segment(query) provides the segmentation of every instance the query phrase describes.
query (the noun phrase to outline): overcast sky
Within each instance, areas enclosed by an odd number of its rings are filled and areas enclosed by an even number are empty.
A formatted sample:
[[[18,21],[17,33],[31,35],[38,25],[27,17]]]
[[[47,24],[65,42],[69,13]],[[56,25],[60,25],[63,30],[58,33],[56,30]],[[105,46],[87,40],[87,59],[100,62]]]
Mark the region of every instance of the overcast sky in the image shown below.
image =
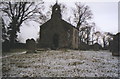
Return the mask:
[[[93,15],[93,20],[96,24],[96,29],[102,32],[109,32],[114,33],[114,34],[118,32],[118,3],[117,1],[119,0],[103,0],[105,1],[101,0],[102,1],[97,0],[98,2],[90,0],[89,1],[85,0],[86,1],[88,2],[84,2],[84,0],[83,0],[82,1],[84,4],[85,4],[89,6],[92,11]],[[39,33],[39,24],[35,24],[33,21],[30,25],[29,23],[27,24],[22,25],[25,27],[21,27],[21,32],[18,37],[20,41],[21,39],[22,41],[20,42],[25,42],[26,39],[31,38],[38,38],[39,36],[38,31]],[[74,3],[77,1],[77,2],[81,2],[81,1],[81,0],[62,0],[58,0],[58,3],[62,3],[66,4],[69,8],[72,6],[74,6]],[[51,4],[52,1],[53,5],[56,1],[57,0],[44,0],[46,4],[47,7],[50,3]]]
[[[96,24],[98,28],[98,30],[105,32],[109,32],[116,33],[118,32],[118,3],[116,2],[87,2],[89,3],[85,3],[89,5],[93,13],[94,19],[93,17],[95,24],[96,22]]]

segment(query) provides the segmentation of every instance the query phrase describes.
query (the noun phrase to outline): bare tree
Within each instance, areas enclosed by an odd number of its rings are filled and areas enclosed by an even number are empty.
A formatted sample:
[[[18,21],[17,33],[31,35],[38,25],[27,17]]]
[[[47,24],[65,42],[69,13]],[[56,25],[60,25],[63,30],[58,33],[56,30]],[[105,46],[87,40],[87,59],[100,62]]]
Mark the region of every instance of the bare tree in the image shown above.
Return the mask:
[[[76,7],[73,9],[74,19],[73,20],[76,25],[77,30],[78,28],[79,34],[79,42],[84,42],[88,44],[89,44],[90,38],[91,40],[90,35],[92,30],[90,29],[92,29],[91,24],[92,22],[89,21],[92,19],[92,15],[93,15],[90,9],[90,7],[79,2],[75,3]]]
[[[42,15],[37,19],[35,19],[35,21],[41,24],[42,24],[49,20],[50,18],[52,13],[52,9],[53,5],[51,3],[48,7],[47,5],[47,9],[45,9],[42,11],[41,12]],[[65,4],[60,3],[59,6],[60,4],[61,9],[61,13],[64,14],[66,12],[67,8]]]
[[[7,38],[7,31],[5,27],[5,24],[3,18],[1,18],[2,31],[2,39],[4,42]]]
[[[38,11],[42,8],[38,6],[41,4],[43,4],[42,0],[40,3],[36,5],[34,2],[1,2],[0,5],[3,7],[0,7],[0,9],[5,15],[5,16],[9,17],[10,21],[10,23],[8,29],[8,34],[11,36],[9,37],[11,44],[14,44],[15,42],[16,37],[17,37],[16,33],[19,32],[20,32],[20,27],[24,21],[28,20],[29,19],[34,19],[36,15],[39,15],[37,14],[41,15],[41,12]]]
[[[110,42],[113,38],[114,34],[113,34],[109,32],[105,32],[103,35],[103,44],[105,48],[109,45]]]
[[[86,42],[89,46],[90,39],[90,35],[91,29],[93,27],[87,27],[86,30]]]
[[[93,21],[92,25],[91,32],[92,37],[91,35],[91,40],[92,46],[95,40],[94,39],[95,27],[96,25]]]
[[[87,22],[88,24],[88,20],[92,19],[92,15],[93,15],[89,7],[90,6],[84,5],[79,2],[80,3],[75,3],[76,7],[76,9],[73,9],[74,13],[74,17],[76,17],[74,19],[77,24],[77,29],[79,30],[82,25],[86,25]]]
[[[60,4],[61,9],[61,13],[64,14],[66,12],[67,8],[65,4]]]
[[[89,45],[91,42],[93,45],[94,40],[93,39],[94,34],[93,36],[94,33],[95,25],[94,21],[93,23],[86,24],[86,25],[81,27],[79,31],[79,35],[81,43],[82,42],[84,42]]]
[[[97,44],[99,41],[98,41],[101,35],[101,32],[100,31],[96,31],[94,34],[96,36],[96,40]]]
[[[47,6],[47,10],[45,6],[43,10],[39,12],[41,15],[42,16],[40,16],[36,19],[33,20],[37,22],[40,24],[42,24],[46,22],[50,19],[50,16],[52,12],[51,9],[52,11],[52,5],[48,5],[50,6]]]
[[[80,31],[82,31],[79,33],[81,33],[80,37],[80,41],[85,42],[87,42],[85,43],[89,45],[89,44],[91,37],[90,39],[90,35],[92,27],[90,26],[84,26],[86,27],[82,27]]]

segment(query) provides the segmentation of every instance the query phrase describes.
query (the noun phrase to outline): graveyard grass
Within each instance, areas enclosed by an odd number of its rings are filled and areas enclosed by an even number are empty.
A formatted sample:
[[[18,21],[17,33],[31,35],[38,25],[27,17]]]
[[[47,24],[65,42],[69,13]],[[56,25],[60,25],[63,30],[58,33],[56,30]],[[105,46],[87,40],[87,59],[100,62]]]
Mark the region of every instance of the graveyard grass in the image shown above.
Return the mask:
[[[16,54],[26,51],[26,49],[13,49],[8,52],[4,52],[3,51],[2,56],[12,55],[10,54]]]
[[[14,54],[10,56],[6,57],[3,57],[2,60],[3,65],[2,67],[3,73],[3,77],[86,77],[118,77],[118,57],[116,57],[112,56],[112,53],[108,51],[84,51],[65,49],[66,50],[62,49],[64,50],[51,50],[41,51],[37,51],[37,53],[28,53]]]

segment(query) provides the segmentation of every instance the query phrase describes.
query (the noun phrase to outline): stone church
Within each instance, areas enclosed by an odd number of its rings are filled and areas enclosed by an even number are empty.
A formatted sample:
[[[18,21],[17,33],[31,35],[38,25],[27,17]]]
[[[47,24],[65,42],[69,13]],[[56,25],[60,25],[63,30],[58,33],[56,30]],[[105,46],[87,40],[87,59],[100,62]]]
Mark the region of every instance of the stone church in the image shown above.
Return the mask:
[[[52,8],[52,12],[51,19],[47,21],[47,22],[40,26],[40,35],[39,46],[42,48],[65,48],[78,49],[78,30],[75,28],[76,27],[67,22],[62,19],[61,11],[60,6],[60,4],[59,6],[57,2]]]

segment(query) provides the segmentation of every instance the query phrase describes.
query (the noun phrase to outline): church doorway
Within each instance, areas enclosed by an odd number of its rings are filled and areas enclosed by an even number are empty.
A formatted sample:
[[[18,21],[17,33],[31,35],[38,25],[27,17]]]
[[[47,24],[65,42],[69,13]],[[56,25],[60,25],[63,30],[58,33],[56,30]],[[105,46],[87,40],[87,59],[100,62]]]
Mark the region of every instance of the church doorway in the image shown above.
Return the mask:
[[[55,49],[59,47],[59,35],[58,34],[54,34],[53,37],[53,44]]]

